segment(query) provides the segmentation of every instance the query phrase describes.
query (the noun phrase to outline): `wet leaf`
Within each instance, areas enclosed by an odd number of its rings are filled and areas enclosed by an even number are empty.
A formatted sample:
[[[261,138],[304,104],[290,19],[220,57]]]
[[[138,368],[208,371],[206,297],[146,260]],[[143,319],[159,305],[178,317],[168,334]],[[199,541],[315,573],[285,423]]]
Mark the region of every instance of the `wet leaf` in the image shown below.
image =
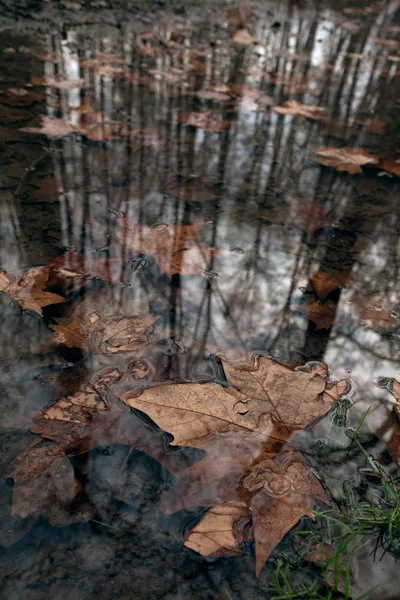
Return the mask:
[[[214,118],[215,113],[211,110],[207,110],[205,111],[188,113],[182,110],[178,110],[178,121],[182,124],[196,128],[198,128],[210,133],[219,133],[230,126],[230,121],[220,120]]]
[[[194,506],[214,505],[212,514],[194,528],[187,541],[188,546],[208,556],[211,552],[238,553],[238,544],[233,533],[237,517],[246,514],[236,510],[220,509],[231,504],[252,510],[257,548],[257,573],[283,535],[305,514],[309,514],[315,499],[326,500],[322,487],[308,470],[300,456],[295,453],[288,465],[280,466],[272,460],[282,449],[293,432],[304,427],[314,419],[328,411],[338,398],[333,387],[326,395],[327,367],[321,363],[304,370],[294,370],[263,357],[255,359],[253,365],[233,366],[223,362],[228,384],[227,389],[212,383],[197,385],[171,385],[146,389],[139,397],[125,393],[122,397],[125,402],[149,415],[161,429],[174,435],[173,445],[184,445],[206,450],[208,455],[186,471],[186,475],[161,496],[160,508],[168,513]],[[221,527],[220,535],[216,530],[219,523]]]
[[[61,119],[56,119],[50,118],[46,116],[40,116],[41,127],[29,127],[21,128],[20,131],[37,134],[42,134],[50,138],[57,138],[64,137],[71,134],[79,131],[79,129],[68,122]]]
[[[143,348],[150,342],[147,333],[149,329],[159,318],[151,315],[140,315],[117,317],[106,317],[98,312],[88,312],[86,306],[84,311],[75,311],[68,324],[58,325],[50,325],[51,329],[57,333],[56,342],[63,344],[71,348],[80,348],[87,351],[92,351],[96,350],[108,354],[114,354],[120,352],[129,352]]]
[[[400,178],[400,155],[398,152],[397,154],[380,159],[378,163],[373,166],[386,172],[394,175]]]
[[[251,8],[249,0],[241,0],[239,5],[227,8],[228,31],[233,34],[237,31],[245,28],[253,16],[253,12]]]
[[[6,89],[6,96],[2,100],[2,102],[16,107],[25,107],[30,106],[36,102],[41,100],[45,97],[43,94],[22,88],[11,87]]]
[[[342,288],[351,276],[351,272],[345,272],[338,274],[334,274],[326,272],[316,272],[310,279],[311,282],[317,296],[320,301],[323,302],[331,292]]]
[[[234,531],[234,524],[241,518],[249,515],[249,511],[242,507],[228,506],[220,506],[216,505],[209,510],[204,517],[190,532],[185,542],[185,546],[205,556],[219,555],[224,556],[237,556],[241,555],[241,549]]]
[[[316,500],[329,503],[328,499],[320,483],[311,472],[300,455],[288,454],[279,464],[278,460],[261,461],[244,480],[243,485],[252,495],[250,506],[252,513],[254,536],[256,544],[256,574],[259,575],[264,564],[275,547],[289,530],[304,516],[314,517],[311,511],[314,506]]]
[[[85,80],[83,79],[70,80],[59,76],[33,76],[31,79],[31,83],[36,86],[41,86],[52,87],[63,90],[70,90],[80,88],[85,85]]]
[[[235,44],[248,46],[246,45],[253,45],[257,43],[257,42],[256,38],[249,33],[247,29],[239,29],[234,35],[232,39]]]
[[[339,171],[345,171],[351,174],[362,173],[361,166],[377,162],[378,158],[359,148],[344,147],[340,148],[331,147],[327,146],[323,146],[314,151],[319,156],[313,157],[313,160],[322,164],[333,167]]]
[[[168,178],[165,185],[165,192],[174,197],[189,202],[207,202],[217,199],[216,191],[211,188],[210,183],[202,178],[194,176],[191,176],[185,179],[178,176],[171,175]]]
[[[318,301],[307,304],[294,306],[292,310],[301,312],[307,316],[308,320],[312,321],[316,326],[316,330],[324,329],[328,329],[332,326],[336,319],[337,305],[330,300],[323,303]]]
[[[5,271],[0,271],[0,292],[6,292],[24,309],[42,314],[42,308],[49,305],[66,302],[66,299],[58,294],[45,290],[49,282],[49,278],[50,266],[34,267],[25,271],[21,278],[17,281],[15,277]]]
[[[151,255],[158,261],[161,271],[171,277],[172,275],[196,272],[200,273],[205,267],[203,260],[199,262],[202,257],[201,250],[194,249],[198,234],[205,224],[201,223],[184,225],[169,225],[162,223],[156,224],[151,228],[133,222],[126,218],[122,218],[118,221],[119,227],[116,237],[124,247],[132,251],[132,259],[137,255]],[[148,266],[145,258],[141,265],[144,269]],[[136,264],[132,262],[132,269]]]
[[[80,483],[75,479],[73,469],[69,460],[62,452],[46,446],[31,448],[25,451],[16,458],[10,466],[7,476],[14,480],[12,513],[24,518],[30,516],[38,517],[40,515],[47,517],[52,526],[69,523],[68,514],[71,503],[81,488]]]
[[[292,116],[296,118],[303,119],[325,120],[328,118],[323,114],[327,109],[322,107],[311,105],[307,105],[301,104],[294,100],[286,101],[282,106],[273,106],[272,110],[282,115],[288,115]]]

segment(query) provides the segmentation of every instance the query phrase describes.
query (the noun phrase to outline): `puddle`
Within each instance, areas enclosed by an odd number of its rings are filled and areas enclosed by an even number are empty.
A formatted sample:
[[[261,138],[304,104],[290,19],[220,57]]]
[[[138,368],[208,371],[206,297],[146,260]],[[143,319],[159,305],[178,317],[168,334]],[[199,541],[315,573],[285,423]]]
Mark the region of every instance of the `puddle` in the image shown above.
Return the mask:
[[[66,597],[198,599],[297,598],[399,598],[396,573],[400,533],[397,520],[388,534],[387,515],[398,508],[390,490],[398,490],[398,424],[392,406],[400,397],[392,379],[400,379],[399,201],[399,108],[400,30],[397,1],[337,3],[252,2],[253,18],[217,4],[159,6],[145,1],[140,9],[104,1],[79,2],[3,4],[0,37],[1,265],[0,281],[2,432],[0,441],[3,502],[0,530],[2,595],[10,600]],[[331,509],[319,507],[315,522],[305,516],[276,548],[257,578],[255,574],[254,541],[248,531],[242,540],[239,556],[204,558],[182,542],[209,505],[198,505],[170,515],[156,506],[176,479],[169,466],[189,468],[205,457],[206,450],[195,446],[161,460],[166,438],[156,437],[149,456],[146,438],[155,426],[149,415],[130,413],[143,437],[138,445],[103,417],[107,386],[125,401],[159,384],[227,383],[224,356],[245,361],[252,354],[295,366],[327,362],[332,382],[346,379],[350,385],[330,413],[297,436],[303,456],[334,500]],[[29,483],[23,514],[14,507],[18,483],[10,474],[11,462],[53,446],[32,431],[32,420],[47,410],[69,410],[69,419],[82,428],[82,405],[97,428],[90,442],[80,433],[78,448],[64,445],[77,434],[66,426],[58,435],[57,474],[53,502],[43,499],[39,485]],[[74,398],[72,406],[52,408],[58,398]],[[237,413],[248,419],[248,405],[242,401]]]

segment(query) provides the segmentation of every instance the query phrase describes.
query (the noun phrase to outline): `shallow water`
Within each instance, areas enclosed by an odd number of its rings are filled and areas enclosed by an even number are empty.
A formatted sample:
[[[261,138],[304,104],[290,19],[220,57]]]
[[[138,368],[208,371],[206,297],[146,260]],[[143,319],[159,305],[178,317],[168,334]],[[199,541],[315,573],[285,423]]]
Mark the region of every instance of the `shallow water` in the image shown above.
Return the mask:
[[[254,4],[255,16],[248,27],[255,39],[251,45],[233,43],[223,7],[207,12],[191,9],[152,13],[145,4],[141,13],[89,6],[49,6],[45,19],[23,11],[15,26],[3,16],[0,44],[1,258],[2,268],[18,277],[28,268],[48,264],[60,255],[62,269],[77,269],[76,252],[92,266],[106,258],[100,274],[70,285],[68,302],[44,306],[42,317],[5,293],[0,295],[2,420],[1,457],[3,496],[0,564],[3,598],[236,598],[274,597],[268,589],[276,564],[270,559],[258,580],[254,575],[254,546],[248,542],[241,557],[206,560],[181,545],[183,532],[199,515],[197,511],[165,517],[152,503],[171,476],[154,459],[134,450],[116,490],[110,486],[127,454],[125,445],[101,446],[71,461],[87,487],[71,509],[91,516],[52,527],[46,518],[11,517],[12,483],[6,472],[11,461],[38,439],[21,425],[24,417],[93,380],[110,362],[87,349],[57,344],[50,325],[66,324],[83,299],[93,314],[121,316],[146,311],[158,318],[146,333],[152,343],[140,353],[152,383],[222,380],[215,352],[257,353],[294,366],[325,360],[333,378],[351,381],[351,409],[327,417],[304,435],[303,448],[309,462],[327,480],[333,498],[341,495],[344,482],[353,481],[358,502],[368,487],[360,470],[366,458],[352,447],[346,428],[355,427],[371,405],[362,440],[391,476],[398,476],[397,467],[375,434],[388,420],[393,399],[381,378],[400,378],[400,295],[398,269],[399,194],[398,173],[400,32],[397,1],[339,6],[337,2],[301,5],[283,1]],[[367,598],[399,598],[396,558],[382,547],[376,553],[372,534],[354,558],[351,598],[376,588]],[[319,149],[326,146],[360,148],[377,158],[352,174],[316,161]],[[293,538],[287,535],[271,558],[289,560],[294,577],[310,584],[318,575],[318,567],[303,568],[296,561],[300,551]],[[314,107],[310,113],[282,114],[274,109],[291,100]],[[52,121],[46,137],[38,131],[43,116],[64,121],[63,137],[57,137]],[[326,288],[316,288],[317,272]]]

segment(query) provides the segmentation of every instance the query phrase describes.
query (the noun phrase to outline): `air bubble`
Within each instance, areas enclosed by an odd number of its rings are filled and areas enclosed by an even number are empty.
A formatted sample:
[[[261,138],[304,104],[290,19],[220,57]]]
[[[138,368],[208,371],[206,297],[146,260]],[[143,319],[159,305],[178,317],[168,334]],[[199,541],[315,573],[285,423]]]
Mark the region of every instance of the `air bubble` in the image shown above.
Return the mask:
[[[160,231],[169,228],[169,225],[164,223],[157,223],[153,225],[149,228],[152,230]]]
[[[343,427],[345,426],[347,421],[345,416],[341,415],[334,415],[332,420],[334,424],[338,426],[339,427]]]
[[[149,262],[145,259],[141,258],[136,258],[134,259],[130,259],[129,262],[131,266],[131,270],[139,273],[140,272],[144,271],[147,267]]]
[[[393,311],[391,313],[390,311],[390,316],[395,319],[398,319],[400,316],[399,312]]]
[[[326,447],[327,445],[327,444],[326,440],[322,439],[317,439],[315,443],[316,447],[321,449]]]
[[[202,271],[203,278],[204,277],[209,280],[212,280],[217,279],[220,277],[219,273],[216,272],[211,270],[206,269]]]
[[[230,250],[231,253],[239,254],[243,254],[244,252],[244,250],[242,248],[238,247],[231,247]]]
[[[308,289],[304,286],[300,286],[299,289],[302,293],[305,293],[307,290]]]
[[[374,304],[374,309],[379,312],[381,312],[383,308],[382,305],[376,304],[375,306]]]
[[[346,408],[350,408],[352,405],[352,399],[347,396],[340,396],[339,400]]]

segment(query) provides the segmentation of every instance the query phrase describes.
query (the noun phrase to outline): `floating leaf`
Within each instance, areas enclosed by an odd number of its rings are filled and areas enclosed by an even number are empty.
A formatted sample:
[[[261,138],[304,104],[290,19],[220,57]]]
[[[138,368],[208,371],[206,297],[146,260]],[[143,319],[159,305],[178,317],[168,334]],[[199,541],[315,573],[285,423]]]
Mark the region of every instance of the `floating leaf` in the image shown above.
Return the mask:
[[[330,147],[326,145],[315,150],[317,156],[313,158],[313,160],[324,165],[333,167],[339,171],[345,171],[351,174],[362,173],[361,166],[377,162],[378,158],[359,148],[344,147],[340,148]]]
[[[305,119],[305,118],[317,120],[325,120],[328,118],[323,114],[326,110],[326,108],[321,107],[313,105],[307,105],[301,104],[294,100],[286,101],[282,106],[273,106],[272,109],[279,114],[284,115],[289,115],[301,119]]]

